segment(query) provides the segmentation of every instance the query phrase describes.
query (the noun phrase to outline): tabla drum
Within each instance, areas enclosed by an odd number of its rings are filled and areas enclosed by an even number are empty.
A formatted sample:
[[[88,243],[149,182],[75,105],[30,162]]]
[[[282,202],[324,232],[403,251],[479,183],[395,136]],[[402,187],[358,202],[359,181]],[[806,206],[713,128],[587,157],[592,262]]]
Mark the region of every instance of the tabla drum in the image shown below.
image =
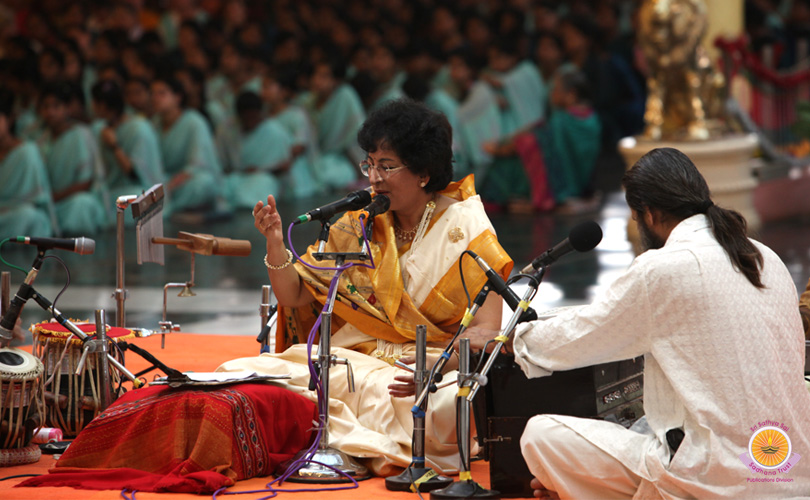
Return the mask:
[[[39,460],[41,453],[38,444],[30,445],[32,436],[43,420],[43,387],[42,382],[43,364],[37,357],[23,350],[8,347],[0,349],[0,467],[32,463]]]
[[[101,410],[101,390],[105,384],[111,384],[111,391],[113,399],[117,398],[120,387],[120,373],[110,365],[108,381],[102,380],[102,370],[98,369],[99,357],[96,353],[90,353],[86,358],[84,368],[77,376],[76,372],[83,352],[83,342],[57,322],[34,324],[31,329],[34,334],[35,353],[44,365],[44,376],[45,426],[58,428],[62,430],[65,437],[75,437]],[[135,333],[130,329],[107,326],[107,335],[110,341],[109,354],[124,365],[124,353],[115,347],[115,343],[135,337]],[[95,335],[96,327],[94,323],[76,323],[77,327],[89,336]]]

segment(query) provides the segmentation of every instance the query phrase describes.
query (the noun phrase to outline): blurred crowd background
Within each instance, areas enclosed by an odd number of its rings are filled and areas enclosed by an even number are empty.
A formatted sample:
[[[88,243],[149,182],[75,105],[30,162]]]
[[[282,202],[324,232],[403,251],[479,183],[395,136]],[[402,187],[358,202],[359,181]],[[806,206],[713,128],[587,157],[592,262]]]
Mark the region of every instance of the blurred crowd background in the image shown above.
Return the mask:
[[[167,193],[166,215],[200,214],[223,219],[274,193],[280,200],[332,195],[366,185],[357,165],[366,157],[356,144],[356,132],[367,115],[388,100],[410,97],[444,113],[454,131],[455,179],[474,172],[478,189],[489,209],[525,212],[590,210],[601,195],[592,182],[599,156],[615,154],[618,140],[642,131],[645,99],[645,63],[635,40],[636,0],[411,0],[75,0],[5,0],[0,2],[0,235],[73,235],[98,233],[112,226],[117,196],[137,193],[163,182]],[[746,26],[753,45],[784,44],[778,64],[795,64],[796,49],[809,38],[810,5],[806,0],[757,0],[745,2]]]

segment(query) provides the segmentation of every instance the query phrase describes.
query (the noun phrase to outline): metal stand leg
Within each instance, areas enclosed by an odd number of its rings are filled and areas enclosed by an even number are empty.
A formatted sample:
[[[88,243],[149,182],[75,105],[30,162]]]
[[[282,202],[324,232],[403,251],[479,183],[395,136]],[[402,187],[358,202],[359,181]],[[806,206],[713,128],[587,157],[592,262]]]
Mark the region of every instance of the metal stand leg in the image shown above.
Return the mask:
[[[99,368],[100,388],[100,411],[103,411],[113,403],[113,381],[110,375],[109,363],[107,357],[109,350],[109,341],[106,332],[106,322],[105,311],[102,309],[96,309],[95,316],[97,341],[99,346],[96,352],[97,356],[96,363]]]
[[[430,495],[431,499],[465,499],[469,498],[482,499],[500,499],[500,493],[494,490],[488,490],[483,488],[477,483],[472,480],[470,469],[470,405],[466,398],[466,394],[469,390],[471,383],[469,338],[461,338],[459,346],[459,398],[461,402],[458,413],[457,423],[460,435],[459,450],[461,455],[460,468],[460,480],[445,488],[432,491]]]
[[[432,490],[445,487],[454,482],[451,478],[437,474],[433,469],[426,467],[425,450],[425,412],[427,408],[427,398],[425,398],[420,406],[421,411],[413,416],[413,429],[412,448],[413,464],[399,475],[386,478],[385,483],[387,489],[393,491],[410,491],[412,486],[421,492]],[[427,335],[425,325],[418,325],[415,332],[416,358],[414,370],[414,376],[417,397],[425,387],[428,372],[426,365],[426,345]]]
[[[260,351],[261,353],[270,352],[269,341],[268,337],[271,326],[270,324],[271,310],[270,300],[271,296],[271,285],[263,285],[260,306],[260,314],[261,318],[260,335],[257,339],[261,343]]]

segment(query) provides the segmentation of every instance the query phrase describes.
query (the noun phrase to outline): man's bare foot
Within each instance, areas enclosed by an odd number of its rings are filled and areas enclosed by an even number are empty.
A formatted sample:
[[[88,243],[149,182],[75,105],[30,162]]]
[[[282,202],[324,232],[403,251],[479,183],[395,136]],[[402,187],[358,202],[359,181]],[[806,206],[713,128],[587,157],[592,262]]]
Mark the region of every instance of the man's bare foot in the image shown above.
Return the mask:
[[[542,499],[559,500],[559,497],[556,492],[549,490],[545,489],[541,482],[537,479],[533,478],[530,485],[533,490],[534,497]]]

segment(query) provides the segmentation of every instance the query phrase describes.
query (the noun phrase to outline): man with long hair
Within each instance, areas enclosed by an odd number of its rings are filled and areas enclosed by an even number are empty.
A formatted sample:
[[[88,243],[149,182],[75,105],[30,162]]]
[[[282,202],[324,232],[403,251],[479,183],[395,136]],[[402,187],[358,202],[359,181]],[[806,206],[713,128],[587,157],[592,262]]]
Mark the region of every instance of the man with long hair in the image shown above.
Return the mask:
[[[561,313],[551,319],[519,325],[512,344],[517,362],[530,377],[644,355],[644,417],[628,429],[612,422],[556,415],[538,415],[529,420],[521,440],[522,452],[532,474],[535,496],[557,495],[561,498],[806,498],[810,481],[810,460],[797,457],[810,452],[810,396],[803,380],[804,346],[797,291],[788,270],[772,250],[746,236],[746,222],[740,214],[713,204],[705,179],[687,156],[675,149],[661,147],[646,154],[623,177],[626,198],[646,249],[623,275],[590,305]],[[764,430],[770,432],[768,444],[756,445]]]

